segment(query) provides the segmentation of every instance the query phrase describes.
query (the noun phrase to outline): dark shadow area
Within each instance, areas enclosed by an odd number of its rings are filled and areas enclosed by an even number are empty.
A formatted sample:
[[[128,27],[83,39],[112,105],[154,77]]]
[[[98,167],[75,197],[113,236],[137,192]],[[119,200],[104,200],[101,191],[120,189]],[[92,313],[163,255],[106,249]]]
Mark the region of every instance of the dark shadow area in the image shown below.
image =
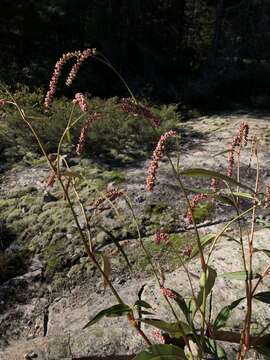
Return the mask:
[[[270,86],[268,81],[270,73],[270,6],[268,0],[206,0],[163,1],[119,0],[90,1],[82,0],[74,2],[58,0],[52,2],[47,0],[23,2],[19,0],[9,1],[3,0],[1,4],[0,25],[0,44],[1,48],[0,63],[0,78],[3,83],[16,87],[17,83],[28,85],[32,89],[38,87],[47,88],[56,61],[66,52],[92,47],[103,53],[121,74],[138,97],[144,97],[158,103],[179,102],[180,108],[189,107],[196,107],[203,110],[233,108],[239,103],[256,108],[269,108]],[[56,96],[63,95],[73,97],[78,90],[95,96],[106,97],[128,95],[127,90],[113,71],[102,63],[102,58],[98,55],[96,59],[90,59],[82,66],[80,74],[70,89],[66,87],[61,79]],[[74,61],[70,61],[62,70],[66,76]]]

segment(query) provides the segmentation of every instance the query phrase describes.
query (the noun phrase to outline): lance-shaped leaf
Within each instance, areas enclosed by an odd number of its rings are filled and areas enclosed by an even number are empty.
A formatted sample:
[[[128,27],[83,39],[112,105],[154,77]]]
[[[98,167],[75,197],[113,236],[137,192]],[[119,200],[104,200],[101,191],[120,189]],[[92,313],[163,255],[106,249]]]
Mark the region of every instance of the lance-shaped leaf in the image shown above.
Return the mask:
[[[132,312],[132,310],[128,305],[124,304],[116,304],[109,308],[105,309],[101,311],[91,320],[82,328],[84,329],[94,324],[104,317],[117,317],[126,315]]]
[[[152,308],[150,304],[143,300],[137,300],[134,305],[135,308]]]
[[[208,234],[204,236],[200,239],[201,247],[203,248],[213,241],[216,235],[211,233],[209,234]],[[192,251],[191,255],[191,259],[192,258],[198,254],[199,252],[197,245]]]
[[[254,297],[255,299],[260,301],[264,303],[270,304],[270,291],[264,291],[266,292],[261,292],[254,295]]]
[[[177,304],[183,313],[185,317],[188,322],[189,324],[191,320],[190,314],[191,315],[190,311],[187,304],[186,303],[183,297],[178,293],[174,291],[173,292],[175,296],[173,299]]]
[[[225,350],[218,344],[212,339],[205,337],[204,338],[204,342],[205,350],[207,353],[215,355],[215,359],[220,360],[226,360],[227,358],[227,356]]]
[[[116,246],[117,248],[120,252],[124,258],[127,264],[131,271],[131,265],[127,256],[123,248],[120,244],[117,238],[113,235],[111,231],[110,231],[104,227],[100,225],[97,226],[97,227],[106,233],[110,238]]]
[[[142,322],[148,324],[157,328],[172,335],[172,337],[174,337],[178,338],[192,333],[192,332],[189,325],[188,324],[181,321],[172,323],[157,319],[150,319],[144,318],[139,320]]]
[[[241,301],[245,299],[245,297],[244,297],[237,300],[236,300],[229,305],[226,306],[221,309],[216,318],[213,325],[213,329],[214,331],[219,329],[225,326],[227,321],[229,318],[233,309],[237,306],[238,306]]]
[[[229,279],[234,280],[251,280],[255,279],[260,278],[260,274],[255,272],[241,271],[238,271],[234,272],[229,272],[220,274],[219,276]]]
[[[157,344],[151,346],[146,350],[143,351],[136,356],[133,360],[186,360],[186,358],[183,350],[180,348],[176,346],[169,344]]]
[[[255,200],[257,199],[248,193],[244,192],[233,192],[233,195],[240,198],[251,200]]]
[[[191,176],[191,177],[202,176],[207,177],[220,179],[232,184],[233,185],[240,187],[249,191],[254,194],[254,190],[251,188],[239,182],[238,182],[234,179],[218,172],[200,168],[192,168],[190,169],[184,170],[180,172],[180,175]]]

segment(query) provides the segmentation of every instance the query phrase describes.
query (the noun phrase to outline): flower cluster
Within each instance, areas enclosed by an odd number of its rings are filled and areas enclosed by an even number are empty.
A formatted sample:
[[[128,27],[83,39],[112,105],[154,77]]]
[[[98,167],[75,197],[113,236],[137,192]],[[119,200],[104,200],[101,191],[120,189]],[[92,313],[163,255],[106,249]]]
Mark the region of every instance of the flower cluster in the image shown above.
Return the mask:
[[[185,258],[190,258],[193,250],[192,246],[188,245],[182,252],[182,256],[187,257]]]
[[[140,116],[138,115],[145,117],[151,124],[154,128],[156,128],[160,127],[160,119],[148,109],[142,105],[137,103],[133,100],[129,98],[122,98],[121,101],[121,107],[123,111],[129,114],[131,114],[135,116]]]
[[[165,245],[169,245],[170,243],[169,234],[164,232],[158,231],[157,233],[156,231],[155,238],[155,242],[158,246],[161,242],[164,242]]]
[[[70,52],[62,55],[62,56],[57,62],[55,66],[53,74],[49,85],[49,89],[45,97],[44,105],[48,108],[51,104],[57,87],[58,82],[62,72],[63,66],[71,59],[76,57],[77,61],[73,66],[70,72],[66,81],[66,85],[70,85],[75,78],[79,70],[82,63],[88,58],[96,54],[96,49],[89,48],[83,51],[84,52],[78,51]]]
[[[161,294],[169,298],[175,299],[177,297],[175,293],[170,289],[169,288],[161,287],[160,290]]]
[[[191,224],[192,222],[192,211],[195,209],[199,202],[207,198],[207,195],[203,193],[201,193],[196,195],[191,199],[190,206],[191,204],[191,209],[188,210],[185,215],[185,219],[188,224]]]
[[[157,343],[164,344],[165,344],[165,339],[163,335],[162,334],[161,330],[157,329],[156,328],[153,332],[152,330],[152,336],[159,342]]]
[[[76,93],[75,95],[75,99],[73,101],[74,103],[78,103],[79,106],[82,112],[88,112],[88,106],[85,98],[83,94],[81,93]]]
[[[113,201],[124,194],[123,193],[120,189],[114,188],[105,193],[104,196],[100,197],[94,202],[93,207],[95,209],[96,209],[107,200]],[[106,210],[106,208],[100,208],[100,211],[102,211]]]
[[[164,153],[165,145],[166,141],[171,137],[174,137],[178,134],[174,131],[170,130],[160,137],[159,141],[153,153],[151,161],[148,170],[148,175],[146,183],[148,191],[152,191],[155,184],[156,177],[156,173],[159,165],[159,162]]]
[[[49,89],[46,95],[44,103],[45,107],[49,107],[53,99],[57,86],[63,67],[68,61],[74,57],[79,57],[80,55],[80,51],[76,51],[74,52],[70,52],[62,55],[62,57],[57,61],[51,80],[50,79]]]
[[[70,86],[75,79],[81,66],[84,61],[90,57],[94,56],[96,53],[96,49],[93,49],[89,48],[85,50],[82,53],[80,52],[76,63],[73,66],[67,78],[66,83],[67,86]]]
[[[228,160],[228,164],[227,175],[231,177],[232,176],[234,161],[234,155],[236,151],[239,157],[241,155],[240,154],[242,146],[246,146],[247,144],[248,135],[249,131],[249,127],[247,123],[242,122],[238,130],[238,133],[234,138],[231,144],[229,152]]]
[[[92,126],[92,124],[102,116],[102,114],[97,112],[92,112],[94,113],[89,114],[89,116],[82,128],[80,133],[79,140],[76,146],[76,151],[77,155],[81,155],[84,149],[87,136]]]

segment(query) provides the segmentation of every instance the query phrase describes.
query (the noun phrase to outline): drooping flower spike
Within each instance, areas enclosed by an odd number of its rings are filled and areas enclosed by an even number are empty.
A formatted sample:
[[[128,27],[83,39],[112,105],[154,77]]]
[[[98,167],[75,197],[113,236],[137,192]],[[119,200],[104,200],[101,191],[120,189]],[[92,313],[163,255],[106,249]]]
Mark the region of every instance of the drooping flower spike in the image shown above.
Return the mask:
[[[166,141],[171,137],[174,137],[178,134],[174,131],[170,130],[163,135],[161,136],[155,149],[152,156],[149,167],[148,168],[148,174],[146,182],[147,189],[148,191],[152,191],[154,187],[156,179],[156,175],[159,164],[159,162],[163,155],[164,154],[165,146]]]
[[[88,58],[96,54],[96,49],[89,48],[83,51],[84,52],[78,51],[70,52],[63,54],[61,58],[56,62],[53,74],[50,81],[49,85],[49,89],[45,97],[44,106],[48,108],[51,104],[56,91],[58,82],[62,72],[64,66],[67,62],[73,58],[77,58],[77,62],[73,66],[67,78],[66,83],[67,85],[71,85],[75,78],[83,62]]]
[[[133,100],[129,98],[122,98],[121,101],[121,107],[122,111],[127,112],[125,113],[131,114],[135,116],[141,116],[146,118],[151,124],[154,128],[159,128],[160,126],[160,119],[152,112],[149,109],[142,105],[137,103]]]
[[[78,58],[77,62],[74,64],[66,80],[66,85],[69,86],[70,86],[75,79],[79,71],[81,66],[85,60],[95,55],[96,53],[96,49],[93,49],[89,48],[85,50],[84,50]]]
[[[74,52],[69,52],[65,54],[63,54],[61,58],[56,62],[53,74],[50,81],[49,85],[49,89],[45,97],[44,105],[48,108],[51,104],[56,91],[58,82],[62,72],[63,66],[71,59],[75,57],[76,58],[80,56],[80,51],[76,51]]]
[[[237,152],[238,157],[239,156],[241,151],[242,146],[246,146],[247,144],[249,130],[249,126],[246,122],[242,122],[239,127],[237,135],[234,138],[230,146],[228,158],[227,176],[231,177],[233,172],[233,168],[235,160],[234,159],[235,152]]]
[[[207,195],[203,193],[202,193],[195,195],[191,200],[190,205],[191,209],[188,209],[188,210],[185,215],[185,219],[188,224],[191,224],[192,222],[192,211],[195,209],[199,202],[200,202],[206,199],[207,197]]]

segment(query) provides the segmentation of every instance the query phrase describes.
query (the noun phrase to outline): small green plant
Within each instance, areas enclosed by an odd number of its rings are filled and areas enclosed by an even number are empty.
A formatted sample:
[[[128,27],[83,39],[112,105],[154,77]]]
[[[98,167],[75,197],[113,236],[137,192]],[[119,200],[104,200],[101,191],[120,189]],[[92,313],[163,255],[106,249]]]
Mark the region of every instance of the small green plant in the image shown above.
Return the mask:
[[[72,130],[81,120],[85,119],[75,150],[80,156],[85,149],[88,135],[97,126],[107,119],[102,109],[94,109],[83,94],[77,92],[73,104],[69,106],[70,113],[53,155],[47,152],[40,136],[23,109],[11,94],[9,100],[1,100],[0,105],[13,105],[19,113],[22,121],[28,128],[39,146],[51,169],[47,187],[53,187],[58,182],[71,213],[85,251],[89,259],[99,271],[104,280],[104,285],[109,287],[116,300],[116,304],[100,312],[83,327],[91,326],[104,317],[126,316],[130,323],[144,340],[147,348],[136,356],[135,360],[204,359],[208,354],[218,359],[228,358],[220,342],[228,340],[239,344],[237,359],[245,359],[250,349],[266,354],[270,354],[268,326],[264,328],[258,336],[253,337],[251,333],[251,322],[254,300],[270,305],[270,291],[259,291],[263,281],[270,273],[270,263],[266,264],[262,272],[253,267],[256,252],[262,252],[269,257],[269,249],[257,249],[254,246],[256,214],[259,208],[268,206],[270,199],[270,187],[264,193],[259,190],[260,172],[258,154],[258,141],[256,137],[250,138],[248,124],[242,123],[228,150],[228,169],[226,174],[206,169],[196,168],[182,169],[180,155],[174,161],[166,150],[167,142],[179,142],[179,135],[176,129],[170,129],[160,136],[160,127],[162,123],[157,114],[138,102],[128,87],[131,97],[111,104],[129,117],[136,120],[134,131],[138,129],[140,117],[144,117],[159,140],[155,148],[149,165],[146,183],[147,191],[152,191],[155,185],[161,158],[166,155],[179,188],[179,192],[186,202],[187,208],[185,220],[193,228],[195,245],[190,243],[181,255],[176,252],[174,239],[162,228],[157,231],[154,239],[155,245],[177,254],[179,265],[186,273],[190,287],[190,296],[188,300],[173,289],[167,289],[163,275],[153,260],[151,247],[146,246],[142,238],[138,221],[131,202],[124,190],[112,188],[100,193],[98,197],[91,205],[91,215],[89,216],[78,191],[80,180],[80,172],[73,171],[69,166],[62,151],[64,141],[72,141]],[[96,218],[101,217],[107,209],[112,209],[121,222],[121,215],[116,206],[116,200],[121,196],[126,202],[137,233],[138,241],[160,289],[160,296],[163,296],[174,318],[173,323],[158,318],[151,305],[142,299],[143,288],[139,291],[137,301],[133,304],[126,304],[119,294],[110,278],[111,266],[109,257],[97,249],[93,236],[93,229]],[[240,247],[242,258],[242,266],[239,271],[220,274],[209,264],[219,241],[234,223],[238,229],[238,234],[234,239]],[[61,71],[66,62],[75,58],[75,62],[65,83],[70,86],[84,60],[94,57],[116,71],[104,56],[93,49],[65,54],[57,63],[45,101],[47,109],[51,105]],[[242,296],[219,310],[214,319],[212,315],[212,291],[218,276],[244,282],[246,290]],[[213,207],[215,202],[222,202],[231,207],[234,217],[215,233],[202,235],[197,225]],[[255,180],[253,185],[241,183],[241,153],[249,146],[251,160],[255,162]],[[245,313],[241,331],[235,334],[223,330],[232,312],[241,303],[245,305]],[[198,176],[211,179],[208,189],[188,189],[182,180]],[[188,265],[188,261],[195,256],[199,257],[201,271],[198,287],[194,287]],[[148,334],[141,328],[142,323],[156,328],[155,335],[159,344],[153,344]],[[113,234],[108,234],[130,268],[130,261],[122,246]],[[251,225],[245,228],[248,234],[246,241],[244,237],[243,218]],[[50,262],[52,269],[60,264],[59,259],[51,258]],[[182,319],[175,310],[176,306],[182,313]],[[105,125],[101,125],[100,136],[105,129]],[[119,174],[115,173],[114,180],[119,180]],[[166,207],[160,207],[158,211],[166,211]],[[134,136],[140,138],[140,134],[135,132]],[[78,207],[81,211],[79,222]],[[107,123],[106,131],[111,131]],[[245,206],[241,205],[244,198]],[[81,218],[85,219],[83,226]],[[151,213],[156,209],[150,209]]]

